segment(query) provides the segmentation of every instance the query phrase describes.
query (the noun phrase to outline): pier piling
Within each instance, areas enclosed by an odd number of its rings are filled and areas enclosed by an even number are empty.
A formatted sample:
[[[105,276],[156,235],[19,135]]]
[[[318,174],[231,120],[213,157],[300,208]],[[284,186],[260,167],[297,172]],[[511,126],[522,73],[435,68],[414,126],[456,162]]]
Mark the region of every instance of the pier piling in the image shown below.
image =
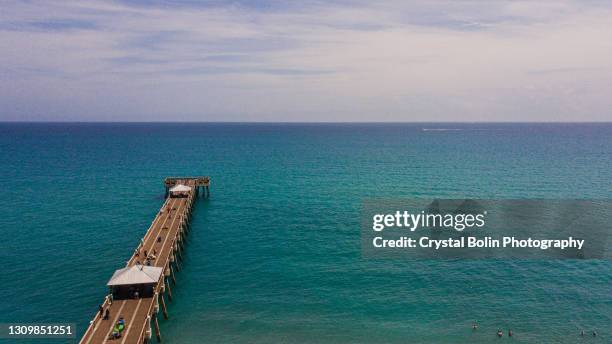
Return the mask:
[[[167,281],[166,280],[166,285],[165,283],[167,290],[168,299],[171,303],[172,301],[172,291],[170,285],[171,284]]]
[[[161,305],[163,315],[165,319],[168,319],[168,314],[166,305],[164,300],[163,295],[159,295],[159,301]]]
[[[162,342],[160,341],[162,340],[160,331],[158,321],[158,319],[156,315],[153,319],[154,320],[154,324],[156,336],[158,342]]]

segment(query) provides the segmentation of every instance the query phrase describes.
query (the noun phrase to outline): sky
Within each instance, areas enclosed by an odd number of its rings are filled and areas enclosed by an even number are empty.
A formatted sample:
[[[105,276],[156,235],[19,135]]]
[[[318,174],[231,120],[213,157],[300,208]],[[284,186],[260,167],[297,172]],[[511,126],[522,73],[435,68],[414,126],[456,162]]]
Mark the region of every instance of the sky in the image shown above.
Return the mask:
[[[603,1],[347,1],[66,1],[62,0],[26,1],[0,0],[0,121],[272,121],[276,122],[419,121],[612,121],[612,3]]]

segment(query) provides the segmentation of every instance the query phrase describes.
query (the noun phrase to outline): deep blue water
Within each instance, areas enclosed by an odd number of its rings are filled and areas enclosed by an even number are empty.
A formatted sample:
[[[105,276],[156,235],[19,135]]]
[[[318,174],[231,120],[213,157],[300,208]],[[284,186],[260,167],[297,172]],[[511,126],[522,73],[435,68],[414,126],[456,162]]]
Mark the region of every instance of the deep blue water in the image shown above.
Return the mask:
[[[597,329],[601,336],[588,342],[610,342],[612,337],[612,263],[605,261],[419,261],[363,259],[360,250],[360,207],[363,199],[373,197],[472,198],[612,198],[612,124],[0,124],[0,160],[2,260],[0,322],[74,322],[81,334],[106,292],[105,283],[116,268],[122,267],[163,202],[163,177],[173,175],[211,175],[211,198],[197,203],[183,271],[179,275],[169,321],[161,321],[164,343],[422,343],[491,342],[498,327],[514,329],[516,343],[578,343],[580,329]],[[469,326],[477,319],[481,329],[474,335]]]

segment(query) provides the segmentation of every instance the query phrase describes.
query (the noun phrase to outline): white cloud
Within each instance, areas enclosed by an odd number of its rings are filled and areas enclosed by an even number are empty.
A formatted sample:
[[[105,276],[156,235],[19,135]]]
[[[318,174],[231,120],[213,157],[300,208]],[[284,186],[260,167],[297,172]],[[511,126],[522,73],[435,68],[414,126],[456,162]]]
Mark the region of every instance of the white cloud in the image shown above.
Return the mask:
[[[564,120],[611,120],[612,67],[611,8],[592,3],[572,2],[494,2],[404,2],[315,4],[266,8],[231,6],[138,6],[98,1],[82,3],[57,1],[33,3],[6,3],[0,16],[0,120],[156,120],[387,121]]]

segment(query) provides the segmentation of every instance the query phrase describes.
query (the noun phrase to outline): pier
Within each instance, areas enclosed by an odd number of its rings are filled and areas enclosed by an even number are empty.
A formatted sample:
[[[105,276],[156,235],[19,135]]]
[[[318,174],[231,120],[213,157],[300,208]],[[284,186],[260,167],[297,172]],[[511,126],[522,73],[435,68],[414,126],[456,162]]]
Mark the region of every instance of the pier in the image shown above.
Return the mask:
[[[172,290],[176,285],[175,275],[181,268],[182,256],[185,245],[185,240],[189,233],[192,208],[200,192],[204,198],[210,195],[210,177],[167,177],[164,182],[166,189],[166,199],[152,223],[124,267],[117,270],[110,279],[108,283],[109,292],[80,341],[81,344],[116,343],[126,344],[149,343],[154,335],[159,343],[163,340],[159,327],[159,316],[168,319],[169,315],[166,303],[172,301]],[[124,322],[123,326],[117,326],[121,318]]]

